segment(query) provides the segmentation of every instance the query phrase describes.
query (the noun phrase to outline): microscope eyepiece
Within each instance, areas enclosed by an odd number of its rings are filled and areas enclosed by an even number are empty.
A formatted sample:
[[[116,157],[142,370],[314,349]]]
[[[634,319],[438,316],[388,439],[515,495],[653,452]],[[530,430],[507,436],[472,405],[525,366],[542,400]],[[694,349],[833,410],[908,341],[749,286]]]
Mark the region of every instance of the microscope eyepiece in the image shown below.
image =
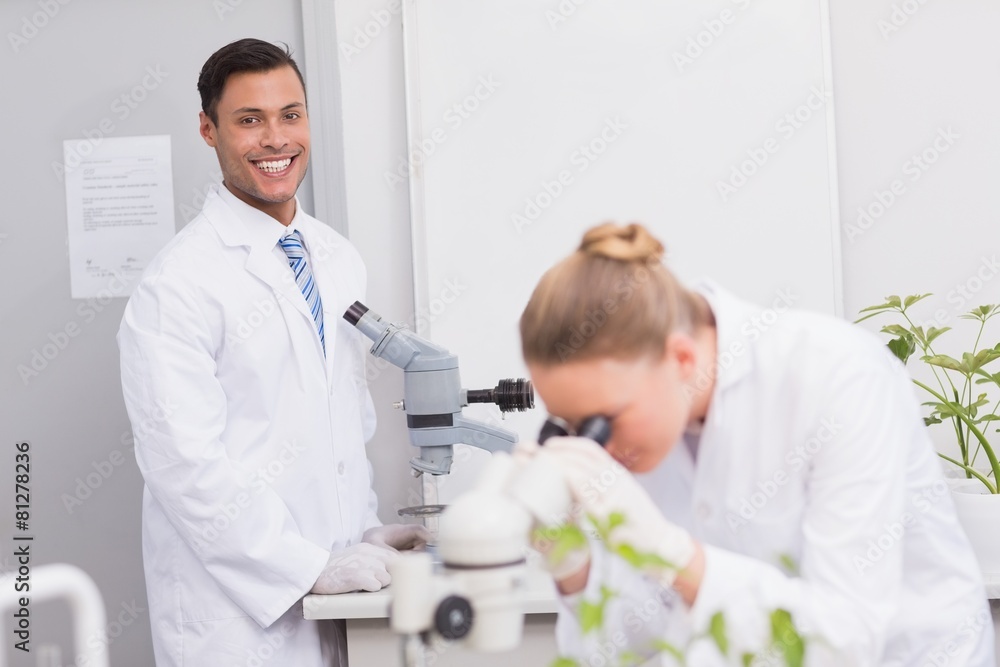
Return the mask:
[[[361,319],[369,310],[365,305],[358,301],[355,301],[348,309],[343,316],[352,326],[356,326]]]
[[[522,378],[513,379],[509,378],[500,380],[494,389],[467,390],[467,400],[468,404],[477,403],[495,403],[502,412],[523,411],[534,408],[534,393],[532,384],[529,380]]]
[[[563,419],[550,416],[542,426],[537,442],[541,445],[550,437],[559,437],[571,435],[586,438],[593,440],[604,448],[611,434],[610,421],[606,418],[598,415],[586,418],[575,433]]]

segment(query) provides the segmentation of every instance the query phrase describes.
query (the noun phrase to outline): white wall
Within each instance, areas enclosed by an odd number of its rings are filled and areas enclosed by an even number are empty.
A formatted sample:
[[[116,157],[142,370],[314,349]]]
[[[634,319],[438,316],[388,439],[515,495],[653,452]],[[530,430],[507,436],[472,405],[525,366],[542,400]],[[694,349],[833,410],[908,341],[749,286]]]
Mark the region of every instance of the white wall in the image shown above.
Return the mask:
[[[995,110],[1000,102],[1000,88],[993,83],[1000,61],[1000,44],[995,35],[1000,23],[1000,5],[992,0],[956,0],[946,3],[888,0],[844,0],[831,4],[840,183],[845,315],[854,318],[861,307],[877,303],[887,294],[935,293],[914,309],[918,320],[937,320],[933,325],[958,327],[941,338],[937,350],[956,355],[972,346],[971,325],[958,316],[979,304],[1000,302],[1000,265],[996,264],[1000,248],[1000,202],[994,194],[1000,174],[1000,127]],[[1000,340],[1000,320],[988,330],[983,342],[991,346]],[[948,428],[932,431],[943,449],[951,446]],[[880,214],[880,198],[887,203],[880,217],[859,220],[859,207]],[[933,164],[917,164],[925,150]],[[917,9],[911,16],[893,7]],[[877,331],[877,319],[863,324]],[[901,194],[891,194],[893,181]]]
[[[336,3],[337,40],[340,48],[341,97],[343,101],[344,167],[346,176],[347,232],[361,254],[368,269],[367,305],[389,320],[415,326],[408,196],[406,185],[389,188],[382,174],[392,169],[401,155],[406,155],[406,132],[401,20],[398,4],[381,0],[368,0]],[[401,508],[420,504],[419,483],[410,476],[408,461],[412,453],[403,413],[391,408],[393,402],[402,399],[402,371],[369,357],[369,386],[378,412],[379,426],[367,451],[375,469],[375,488],[380,500],[380,516],[385,523],[401,521],[396,512]]]

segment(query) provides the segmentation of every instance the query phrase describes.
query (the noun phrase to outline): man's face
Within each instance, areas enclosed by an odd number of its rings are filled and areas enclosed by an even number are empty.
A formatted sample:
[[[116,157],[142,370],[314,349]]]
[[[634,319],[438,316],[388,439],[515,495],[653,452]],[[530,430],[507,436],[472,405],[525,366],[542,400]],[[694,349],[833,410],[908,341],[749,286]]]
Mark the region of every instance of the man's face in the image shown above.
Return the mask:
[[[292,200],[306,173],[309,157],[310,137],[304,89],[292,67],[284,66],[267,72],[245,72],[232,75],[227,79],[217,106],[217,125],[202,111],[200,131],[207,144],[216,149],[224,180],[233,194],[252,206],[272,214],[286,202]]]

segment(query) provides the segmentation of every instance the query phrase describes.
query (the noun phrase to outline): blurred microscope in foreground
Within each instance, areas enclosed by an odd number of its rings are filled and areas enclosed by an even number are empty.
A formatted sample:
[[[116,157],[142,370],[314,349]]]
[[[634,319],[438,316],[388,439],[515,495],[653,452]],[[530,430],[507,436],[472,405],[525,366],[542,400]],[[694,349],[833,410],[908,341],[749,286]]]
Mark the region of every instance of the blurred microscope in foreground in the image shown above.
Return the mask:
[[[524,620],[524,585],[527,566],[525,558],[534,530],[556,528],[566,521],[572,504],[569,487],[561,470],[542,450],[528,460],[518,460],[505,453],[495,453],[475,488],[456,499],[442,515],[438,547],[442,567],[436,568],[430,553],[404,552],[392,566],[390,628],[403,637],[402,655],[404,667],[426,667],[427,646],[438,636],[447,640],[462,640],[472,651],[499,652],[512,650],[521,644]],[[597,415],[584,421],[573,435],[589,438],[604,446],[611,434],[609,421]],[[570,427],[550,418],[539,435],[540,446],[548,437],[570,435]]]

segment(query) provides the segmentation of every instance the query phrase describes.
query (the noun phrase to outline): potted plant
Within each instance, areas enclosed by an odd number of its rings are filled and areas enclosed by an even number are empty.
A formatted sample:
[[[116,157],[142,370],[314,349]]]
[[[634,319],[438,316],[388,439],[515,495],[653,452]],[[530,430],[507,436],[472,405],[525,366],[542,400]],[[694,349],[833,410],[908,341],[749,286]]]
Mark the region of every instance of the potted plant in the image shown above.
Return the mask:
[[[935,381],[928,384],[914,378],[913,382],[932,399],[922,404],[929,409],[924,419],[926,425],[942,424],[953,431],[959,451],[957,459],[939,452],[940,457],[953,465],[959,479],[951,485],[958,517],[971,541],[984,573],[1000,573],[1000,539],[995,528],[1000,524],[1000,464],[987,435],[998,431],[991,422],[1000,421],[1000,400],[993,403],[980,387],[1000,384],[1000,373],[989,373],[985,367],[1000,357],[1000,344],[980,347],[986,323],[1000,312],[1000,305],[982,305],[959,317],[979,322],[973,349],[962,353],[959,359],[934,350],[934,342],[952,327],[925,327],[915,324],[907,310],[931,294],[905,296],[889,296],[884,303],[861,309],[858,322],[880,316],[894,315],[897,321],[882,327],[882,332],[891,336],[887,346],[905,365],[919,349],[921,361],[929,366]]]

